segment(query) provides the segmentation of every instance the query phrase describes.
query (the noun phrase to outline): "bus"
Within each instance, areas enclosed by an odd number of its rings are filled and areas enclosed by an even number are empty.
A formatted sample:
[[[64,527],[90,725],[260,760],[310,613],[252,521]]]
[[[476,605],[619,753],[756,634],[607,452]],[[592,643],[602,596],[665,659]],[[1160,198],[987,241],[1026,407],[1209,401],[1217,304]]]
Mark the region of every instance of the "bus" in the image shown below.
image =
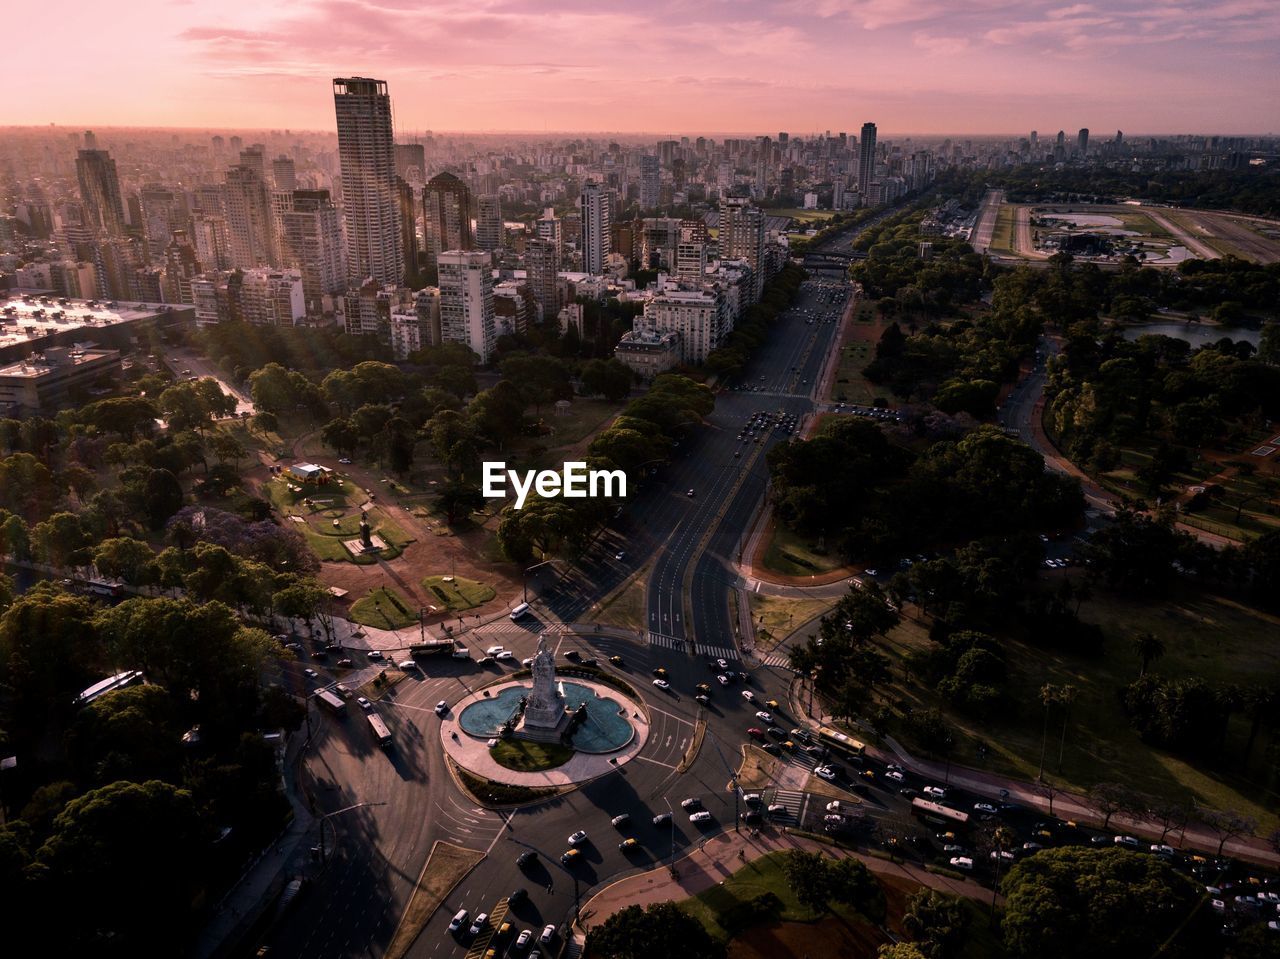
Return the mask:
[[[819,743],[827,748],[832,754],[849,762],[860,765],[865,760],[865,744],[837,731],[823,728],[818,731],[817,736]]]
[[[345,713],[346,709],[346,702],[337,693],[330,689],[318,689],[315,694],[320,703],[336,715],[341,715]]]
[[[369,712],[366,718],[375,738],[381,747],[385,749],[390,748],[392,744],[392,735],[385,723],[377,713]]]
[[[932,801],[917,797],[912,800],[912,813],[919,819],[932,825],[954,830],[966,828],[969,818],[969,814]]]

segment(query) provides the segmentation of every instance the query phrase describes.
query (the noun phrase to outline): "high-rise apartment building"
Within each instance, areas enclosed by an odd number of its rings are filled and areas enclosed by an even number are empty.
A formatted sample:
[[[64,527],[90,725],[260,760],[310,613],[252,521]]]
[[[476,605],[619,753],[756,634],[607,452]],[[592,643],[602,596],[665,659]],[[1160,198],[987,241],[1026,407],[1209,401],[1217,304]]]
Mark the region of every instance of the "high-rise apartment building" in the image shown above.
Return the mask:
[[[294,190],[291,195],[290,210],[280,215],[281,261],[300,271],[307,312],[315,316],[322,311],[323,298],[341,293],[347,283],[339,215],[327,190]]]
[[[860,130],[858,183],[859,191],[865,199],[870,193],[870,184],[874,177],[875,164],[876,160],[877,128],[875,123],[868,122],[863,124]]]
[[[103,231],[113,236],[123,236],[125,224],[124,206],[115,162],[105,150],[85,149],[78,152],[76,166],[86,225],[92,231]],[[90,134],[86,132],[86,142],[90,142]]]
[[[654,210],[659,206],[660,186],[660,175],[659,158],[655,155],[642,155],[640,159],[639,207],[644,211]]]
[[[291,192],[297,188],[296,169],[294,160],[290,156],[282,155],[272,160],[272,177],[275,190],[281,192]]]
[[[264,144],[258,143],[241,150],[239,156],[239,165],[247,167],[253,171],[258,178],[264,182],[268,182]]]
[[[301,323],[306,314],[304,299],[302,276],[298,270],[275,270],[267,268],[243,270],[240,280],[239,297],[241,314],[244,321],[255,325],[292,326]]]
[[[392,111],[386,81],[365,78],[335,78],[333,82],[343,203],[346,225],[348,278],[358,284],[371,277],[378,285],[401,282],[405,266],[401,240],[400,208],[396,184]]]
[[[397,199],[400,208],[401,242],[405,265],[403,284],[411,288],[419,285],[419,254],[420,248],[417,230],[417,199],[414,186],[408,181],[397,175],[396,179]]]
[[[606,260],[611,251],[611,234],[610,229],[612,202],[612,191],[606,190],[598,183],[590,181],[584,184],[579,203],[581,214],[581,240],[580,247],[583,257],[583,271],[595,275],[603,274]]]
[[[273,266],[279,263],[276,233],[270,193],[262,179],[250,167],[236,166],[228,169],[226,176],[227,231],[230,243],[231,262],[234,267],[245,269],[261,266]]]
[[[545,208],[543,216],[535,222],[535,229],[538,237],[546,240],[553,245],[557,258],[563,254],[563,236],[562,221],[556,217],[553,208]]]
[[[429,262],[434,263],[443,251],[470,250],[475,248],[472,231],[472,206],[470,189],[459,178],[448,172],[442,172],[429,180],[423,191],[424,231],[426,250]]]
[[[442,341],[462,343],[470,347],[483,363],[488,363],[493,353],[495,337],[495,315],[492,268],[489,255],[485,252],[456,250],[442,252],[437,261],[440,296],[440,328]]]
[[[226,270],[231,268],[231,260],[230,245],[225,218],[220,215],[197,214],[192,218],[191,231],[191,239],[196,251],[197,257],[205,270]]]
[[[525,263],[527,283],[531,293],[540,308],[543,322],[547,322],[556,316],[559,310],[558,285],[557,277],[559,265],[559,259],[556,247],[551,241],[540,237],[533,237],[526,240],[525,253]]]
[[[1089,140],[1089,132],[1088,128],[1082,128],[1078,131],[1076,148],[1078,154],[1082,157],[1087,155]]]
[[[752,205],[748,198],[740,196],[725,196],[720,200],[718,241],[720,260],[744,260],[749,264],[753,275],[751,303],[757,302],[762,292],[764,267],[764,217],[760,209]]]
[[[503,247],[503,225],[499,195],[495,193],[480,195],[477,200],[476,244],[480,250],[492,251]]]
[[[194,303],[192,282],[201,272],[201,265],[195,248],[190,241],[185,231],[179,230],[173,232],[171,240],[164,251],[165,267],[165,302],[189,304]]]
[[[395,171],[398,176],[412,183],[421,185],[425,177],[426,166],[424,145],[418,143],[408,144],[402,144],[396,143],[394,147]]]

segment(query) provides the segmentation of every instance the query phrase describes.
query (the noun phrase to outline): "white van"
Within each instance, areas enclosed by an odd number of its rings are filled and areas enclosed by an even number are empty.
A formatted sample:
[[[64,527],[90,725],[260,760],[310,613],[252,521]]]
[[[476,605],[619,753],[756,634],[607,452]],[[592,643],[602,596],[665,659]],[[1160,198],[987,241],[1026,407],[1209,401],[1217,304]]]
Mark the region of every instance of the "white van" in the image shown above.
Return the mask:
[[[454,933],[458,932],[467,921],[469,914],[466,909],[460,909],[455,915],[450,923],[448,928],[449,932]]]
[[[514,621],[519,619],[529,612],[530,608],[529,604],[527,602],[523,602],[512,609],[510,615],[510,619]]]
[[[406,659],[396,664],[398,669],[406,672],[415,671],[419,668],[417,662],[412,659]]]
[[[452,658],[462,660],[470,660],[472,657],[470,651],[464,648],[456,649],[452,654]]]

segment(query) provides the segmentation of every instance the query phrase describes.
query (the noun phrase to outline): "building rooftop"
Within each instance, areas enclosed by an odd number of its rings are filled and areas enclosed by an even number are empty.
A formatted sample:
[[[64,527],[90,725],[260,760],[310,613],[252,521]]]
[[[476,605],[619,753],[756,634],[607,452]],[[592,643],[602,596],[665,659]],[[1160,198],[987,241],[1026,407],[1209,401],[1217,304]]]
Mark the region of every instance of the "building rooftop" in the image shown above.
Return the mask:
[[[166,304],[68,299],[51,294],[24,292],[0,296],[0,348],[35,340],[54,333],[81,328],[102,329],[168,313],[174,308]]]
[[[54,374],[67,367],[90,363],[106,358],[118,357],[118,351],[110,349],[101,349],[86,345],[70,349],[56,348],[49,348],[45,354],[39,354],[4,365],[0,365],[0,377],[10,378],[15,377],[33,379]]]

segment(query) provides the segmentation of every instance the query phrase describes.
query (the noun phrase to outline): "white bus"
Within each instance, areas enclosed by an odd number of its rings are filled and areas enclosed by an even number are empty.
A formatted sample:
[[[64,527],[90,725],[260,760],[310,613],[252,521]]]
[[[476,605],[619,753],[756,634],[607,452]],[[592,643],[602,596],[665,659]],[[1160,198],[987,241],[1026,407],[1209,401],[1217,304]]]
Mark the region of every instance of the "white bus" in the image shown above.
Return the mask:
[[[385,749],[390,748],[393,742],[391,732],[385,723],[377,713],[369,712],[366,718],[375,738],[381,747]]]

